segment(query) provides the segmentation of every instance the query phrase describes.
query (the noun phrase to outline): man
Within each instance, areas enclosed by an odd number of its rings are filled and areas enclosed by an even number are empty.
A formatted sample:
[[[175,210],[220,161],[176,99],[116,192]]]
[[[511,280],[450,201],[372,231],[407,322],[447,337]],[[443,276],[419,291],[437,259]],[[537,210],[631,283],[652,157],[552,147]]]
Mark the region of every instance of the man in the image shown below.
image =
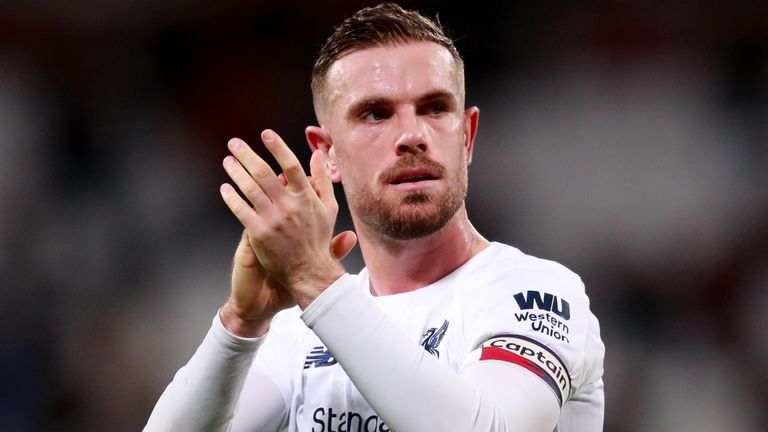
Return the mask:
[[[214,319],[211,330],[189,363],[177,373],[155,408],[145,430],[322,431],[601,431],[603,408],[602,364],[604,349],[580,278],[560,265],[525,255],[513,247],[487,241],[469,224],[464,201],[479,112],[475,107],[464,109],[463,61],[437,23],[391,4],[361,10],[338,27],[322,49],[313,72],[312,90],[319,125],[305,129],[313,154],[310,162],[311,178],[306,177],[296,157],[272,130],[263,131],[261,138],[284,172],[278,175],[241,140],[232,139],[223,166],[247,202],[227,183],[220,188],[223,200],[246,229],[235,254],[230,298]],[[356,230],[331,237],[337,209],[331,184],[342,181]],[[347,275],[338,260],[354,246],[357,237],[367,267],[358,275]]]

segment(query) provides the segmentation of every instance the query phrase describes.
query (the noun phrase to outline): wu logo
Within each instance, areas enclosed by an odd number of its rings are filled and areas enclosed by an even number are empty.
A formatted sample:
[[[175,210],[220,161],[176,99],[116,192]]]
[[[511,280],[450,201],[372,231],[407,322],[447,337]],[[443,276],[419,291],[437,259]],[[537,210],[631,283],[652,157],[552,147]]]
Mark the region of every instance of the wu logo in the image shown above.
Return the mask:
[[[544,293],[543,299],[540,292],[536,291],[528,291],[525,295],[522,293],[515,294],[514,297],[520,309],[523,310],[533,309],[535,303],[535,307],[542,310],[550,311],[566,320],[570,319],[570,305],[566,300],[560,299],[552,294]]]
[[[443,339],[446,333],[449,323],[446,319],[440,328],[431,328],[425,331],[425,332],[422,336],[422,340],[421,344],[427,352],[434,355],[439,358],[440,354],[437,348]]]
[[[313,348],[310,352],[305,361],[303,369],[308,369],[314,366],[315,368],[331,366],[336,364],[337,362],[328,349],[321,345]]]

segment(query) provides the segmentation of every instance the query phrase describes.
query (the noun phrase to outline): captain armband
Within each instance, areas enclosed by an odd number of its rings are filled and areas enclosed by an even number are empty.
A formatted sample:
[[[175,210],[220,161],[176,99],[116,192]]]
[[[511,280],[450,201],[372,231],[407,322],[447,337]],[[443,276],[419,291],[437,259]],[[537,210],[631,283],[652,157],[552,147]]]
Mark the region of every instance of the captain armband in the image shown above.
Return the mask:
[[[480,361],[489,360],[503,361],[519,365],[532,372],[540,378],[550,387],[557,397],[560,407],[569,398],[571,390],[571,380],[570,375],[564,363],[555,353],[545,346],[534,340],[520,335],[496,335],[478,347]]]

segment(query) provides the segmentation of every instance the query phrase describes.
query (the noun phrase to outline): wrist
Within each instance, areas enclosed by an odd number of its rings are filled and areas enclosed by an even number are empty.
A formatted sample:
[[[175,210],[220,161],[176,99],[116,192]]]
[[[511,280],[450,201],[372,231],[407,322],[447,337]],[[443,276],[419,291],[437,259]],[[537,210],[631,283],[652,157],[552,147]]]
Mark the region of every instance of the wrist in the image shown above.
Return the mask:
[[[253,338],[262,336],[266,334],[269,328],[273,316],[254,318],[245,318],[237,306],[228,301],[220,309],[219,316],[223,325],[227,331],[237,336],[245,338]]]
[[[320,295],[332,284],[346,273],[343,267],[336,261],[334,266],[327,267],[324,271],[320,271],[307,274],[300,278],[294,281],[292,291],[294,299],[299,307],[304,310]]]

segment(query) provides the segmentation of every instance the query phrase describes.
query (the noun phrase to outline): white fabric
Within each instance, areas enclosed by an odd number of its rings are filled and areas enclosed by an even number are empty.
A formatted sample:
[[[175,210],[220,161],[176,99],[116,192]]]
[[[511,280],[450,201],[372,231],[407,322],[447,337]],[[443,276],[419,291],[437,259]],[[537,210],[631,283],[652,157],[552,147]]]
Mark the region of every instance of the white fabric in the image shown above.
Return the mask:
[[[604,351],[596,318],[590,313],[583,285],[577,276],[556,263],[527,256],[510,247],[495,242],[456,271],[430,286],[408,293],[382,297],[371,297],[366,272],[342,277],[311,304],[303,314],[296,308],[277,315],[248,375],[239,368],[240,379],[247,381],[236,410],[233,431],[285,430],[294,431],[386,431],[391,428],[400,432],[432,430],[473,431],[552,430],[557,423],[560,431],[601,431],[603,410],[602,363]],[[516,335],[558,358],[571,380],[562,409],[558,411],[557,389],[524,367],[501,360],[479,360],[487,348],[480,345],[499,335]],[[174,388],[178,375],[158,404],[153,416],[182,416],[181,411],[199,411],[192,398],[165,403],[168,393],[179,394]],[[211,418],[228,418],[233,402],[221,400],[219,412],[211,412]],[[226,362],[218,361],[204,367],[226,367]],[[203,366],[193,358],[186,368]],[[213,349],[204,343],[199,351]]]
[[[346,288],[340,280],[320,302],[314,302],[305,312],[302,317],[331,351],[375,412],[388,427],[376,430],[394,430],[402,432],[435,431],[461,432],[488,431],[550,431],[554,429],[559,414],[556,399],[541,381],[527,379],[529,372],[518,371],[519,367],[502,362],[472,363],[475,372],[468,374],[473,380],[458,375],[450,366],[408,339],[363,292],[353,287]],[[333,430],[330,420],[318,422],[314,414],[311,423],[300,421],[298,430],[310,430],[313,425],[319,430]],[[334,405],[323,396],[316,402],[308,398],[304,399],[304,406],[326,405],[328,410]],[[363,419],[370,410],[360,410]],[[339,424],[338,429],[348,430],[349,422],[346,427]]]
[[[214,319],[212,326],[202,343],[188,363],[178,371],[156,405],[143,431],[222,431],[227,429],[232,418],[235,405],[244,383],[244,378],[252,364],[255,352],[264,341],[264,337],[251,339],[237,337],[226,330],[217,315]],[[261,392],[279,394],[273,383],[271,388],[262,385]]]

